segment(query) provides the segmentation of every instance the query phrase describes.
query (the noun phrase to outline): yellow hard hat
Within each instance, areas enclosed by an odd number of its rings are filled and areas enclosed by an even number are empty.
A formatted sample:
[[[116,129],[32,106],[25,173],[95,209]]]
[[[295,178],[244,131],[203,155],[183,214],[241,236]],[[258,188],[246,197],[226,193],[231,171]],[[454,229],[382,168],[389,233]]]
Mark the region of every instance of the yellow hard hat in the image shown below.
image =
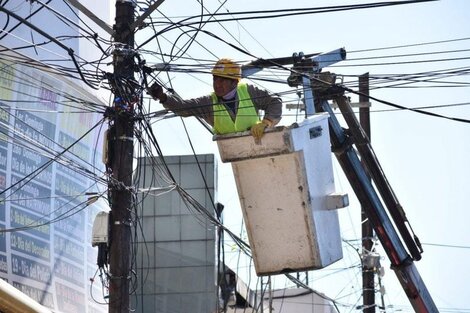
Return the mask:
[[[215,65],[212,70],[212,75],[236,80],[240,80],[241,78],[241,67],[232,60],[227,58],[221,58]]]

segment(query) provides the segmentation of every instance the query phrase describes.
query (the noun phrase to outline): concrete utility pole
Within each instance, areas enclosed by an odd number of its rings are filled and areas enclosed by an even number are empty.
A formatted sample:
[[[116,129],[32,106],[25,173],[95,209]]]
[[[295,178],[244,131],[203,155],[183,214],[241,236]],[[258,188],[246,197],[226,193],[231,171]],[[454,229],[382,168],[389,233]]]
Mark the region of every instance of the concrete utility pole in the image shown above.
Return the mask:
[[[133,113],[133,106],[136,101],[134,79],[134,34],[130,27],[134,21],[135,2],[127,0],[116,0],[116,13],[114,29],[114,36],[116,44],[113,57],[114,69],[114,76],[111,84],[114,90],[114,111],[111,115],[110,139],[111,167],[112,171],[109,185],[111,206],[110,223],[111,232],[109,254],[110,273],[109,292],[109,313],[129,313],[129,290],[131,274],[130,258],[131,254],[131,235],[132,183],[133,139],[134,122],[132,117]]]
[[[362,270],[363,292],[363,313],[375,313],[375,286],[374,281],[375,275],[374,270],[366,260],[367,257],[370,253],[373,247],[373,228],[365,212],[364,208],[361,209],[362,233],[362,253],[364,260]],[[365,103],[369,102],[369,74],[365,73],[359,77],[359,92],[361,93],[359,96],[359,103]],[[371,140],[370,124],[370,110],[369,106],[360,106],[359,111],[359,117],[361,126],[370,140]]]

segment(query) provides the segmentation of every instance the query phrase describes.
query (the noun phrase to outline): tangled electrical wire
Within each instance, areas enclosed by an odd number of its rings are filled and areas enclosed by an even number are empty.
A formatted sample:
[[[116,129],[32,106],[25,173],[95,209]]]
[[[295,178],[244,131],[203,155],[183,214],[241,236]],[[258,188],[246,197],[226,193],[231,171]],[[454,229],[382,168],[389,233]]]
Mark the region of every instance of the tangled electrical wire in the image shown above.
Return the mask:
[[[204,223],[207,219],[216,227],[226,232],[247,256],[251,255],[248,244],[227,229],[215,215],[216,209],[203,206],[177,183],[164,159],[163,154],[152,128],[153,118],[171,118],[167,111],[149,112],[143,108],[144,93],[146,83],[145,72],[141,60],[136,61],[139,79],[135,80],[114,76],[101,68],[120,46],[98,37],[91,29],[85,30],[79,25],[81,33],[79,37],[93,42],[102,55],[96,61],[87,61],[74,54],[65,43],[71,36],[47,37],[47,41],[42,43],[28,43],[13,50],[23,50],[31,47],[42,49],[53,43],[62,48],[72,60],[74,67],[55,64],[54,68],[64,76],[83,81],[91,88],[104,88],[118,96],[113,104],[137,123],[133,134],[139,150],[138,155],[150,157],[152,170],[151,185],[158,182],[161,186],[146,189],[136,185],[129,189],[132,193],[132,225],[134,225],[131,261],[132,292],[136,290],[138,281],[134,269],[137,258],[137,238],[143,235],[139,209],[143,210],[143,201],[149,197],[162,195],[170,191],[176,191],[190,211]],[[135,52],[144,53],[154,56],[158,55],[164,60],[170,59],[171,70],[165,71],[171,88],[170,73],[190,75],[209,72],[215,61],[204,59],[194,59],[187,55],[191,46],[199,43],[197,39],[203,35],[213,38],[254,59],[263,59],[249,53],[245,48],[228,42],[220,37],[201,28],[208,23],[220,23],[261,18],[275,18],[285,16],[331,12],[345,10],[367,8],[358,6],[332,7],[288,10],[218,13],[204,14],[201,0],[201,14],[186,18],[179,21],[151,22],[145,25],[154,29],[154,35],[139,45]],[[459,68],[408,74],[397,74],[371,75],[372,88],[404,88],[409,85],[414,84],[409,88],[416,88],[415,83],[428,83],[435,88],[437,82],[445,87],[466,87],[469,83],[453,82],[442,82],[441,79],[469,75],[468,67]],[[29,142],[22,147],[36,151],[45,157],[102,184],[111,185],[120,185],[109,173],[98,175],[77,162],[75,157],[62,155],[71,152],[63,146],[63,153],[52,153],[48,147]],[[81,100],[74,95],[61,93],[64,100],[62,104],[73,108],[80,112],[99,112],[109,119],[113,116],[103,107],[91,102]],[[159,40],[173,30],[182,31],[168,53],[148,51],[144,50],[147,45]],[[273,63],[272,71],[276,75],[258,76],[252,80],[256,82],[273,82],[285,84],[285,78],[291,70]],[[7,29],[15,17],[14,12],[9,12],[0,39],[13,32],[15,25]],[[102,283],[106,289],[109,285],[109,270],[105,264],[99,271]],[[17,183],[18,188],[28,183],[45,169],[38,169]],[[51,223],[71,217],[79,206],[74,206],[71,210],[51,220]],[[409,108],[375,98],[373,99],[401,110],[408,110]],[[345,91],[354,93],[355,82],[344,83]],[[145,175],[139,166],[133,174],[137,181]],[[48,9],[49,0],[45,3],[38,2],[40,6],[31,16],[41,10]],[[297,94],[298,90],[287,90],[280,93],[284,96]],[[58,14],[63,23],[71,27],[77,27]],[[419,2],[422,1],[395,1],[392,5]],[[182,41],[183,36],[189,36],[187,42],[178,47],[177,43]],[[364,58],[357,57],[354,61],[372,60],[374,57]],[[5,107],[9,105],[9,101],[4,98],[0,104]],[[13,129],[3,134],[13,140],[11,136]],[[26,22],[29,18],[19,19],[18,25]],[[464,119],[448,118],[456,121],[469,122]],[[177,64],[176,60],[184,60],[189,62]],[[429,114],[421,110],[411,109],[415,112]],[[357,63],[343,66],[364,66]],[[1,52],[10,52],[11,49],[3,48]],[[31,87],[37,86],[37,82],[32,82]],[[31,29],[38,30],[30,22]],[[380,5],[388,5],[393,2],[387,2]],[[167,26],[157,31],[159,26]],[[102,49],[103,43],[109,47]],[[426,62],[438,62],[430,59]],[[153,79],[158,76],[152,73]],[[437,117],[448,117],[433,114]],[[2,6],[9,2],[5,0]],[[87,204],[81,201],[80,205]],[[212,52],[213,58],[217,58]]]

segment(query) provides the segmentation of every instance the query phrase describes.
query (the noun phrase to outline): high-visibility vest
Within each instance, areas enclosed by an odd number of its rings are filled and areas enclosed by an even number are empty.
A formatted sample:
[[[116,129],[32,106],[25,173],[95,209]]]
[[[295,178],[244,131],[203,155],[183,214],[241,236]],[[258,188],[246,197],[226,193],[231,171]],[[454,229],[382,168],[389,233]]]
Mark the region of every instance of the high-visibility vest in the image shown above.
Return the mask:
[[[214,122],[213,130],[215,134],[225,134],[244,131],[248,129],[259,121],[258,113],[254,105],[248,92],[247,85],[245,84],[238,84],[237,88],[238,104],[238,109],[236,115],[235,121],[233,121],[224,104],[220,103],[215,93],[211,94],[213,104]]]

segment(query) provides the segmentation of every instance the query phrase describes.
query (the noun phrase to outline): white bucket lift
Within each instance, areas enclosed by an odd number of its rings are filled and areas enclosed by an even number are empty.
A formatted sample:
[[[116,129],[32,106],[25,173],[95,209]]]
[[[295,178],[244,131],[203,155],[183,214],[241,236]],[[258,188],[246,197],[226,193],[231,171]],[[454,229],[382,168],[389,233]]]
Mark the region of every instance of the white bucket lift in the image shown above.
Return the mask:
[[[322,268],[342,258],[342,252],[337,209],[348,205],[347,194],[336,194],[333,176],[327,114],[318,114],[290,127],[277,127],[264,135],[259,143],[255,143],[254,138],[247,132],[215,136],[222,161],[232,163],[242,209],[257,274],[264,275]]]

